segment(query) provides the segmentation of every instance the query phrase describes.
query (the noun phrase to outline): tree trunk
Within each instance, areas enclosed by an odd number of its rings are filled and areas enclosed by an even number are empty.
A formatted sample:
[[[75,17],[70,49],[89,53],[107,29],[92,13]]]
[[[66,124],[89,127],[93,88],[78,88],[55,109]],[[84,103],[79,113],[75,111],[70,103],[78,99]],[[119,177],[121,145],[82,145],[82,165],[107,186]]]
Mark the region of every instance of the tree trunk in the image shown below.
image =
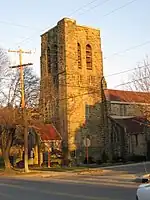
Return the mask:
[[[12,144],[13,136],[13,132],[8,134],[7,135],[7,143],[6,140],[4,138],[6,138],[6,132],[4,136],[3,134],[4,137],[2,138],[2,153],[4,161],[5,167],[5,171],[8,172],[12,171],[12,169],[9,157],[10,153],[10,151]]]
[[[10,148],[8,149],[7,147],[5,151],[3,154],[4,161],[5,167],[5,171],[11,171],[12,169],[9,157],[9,154]]]

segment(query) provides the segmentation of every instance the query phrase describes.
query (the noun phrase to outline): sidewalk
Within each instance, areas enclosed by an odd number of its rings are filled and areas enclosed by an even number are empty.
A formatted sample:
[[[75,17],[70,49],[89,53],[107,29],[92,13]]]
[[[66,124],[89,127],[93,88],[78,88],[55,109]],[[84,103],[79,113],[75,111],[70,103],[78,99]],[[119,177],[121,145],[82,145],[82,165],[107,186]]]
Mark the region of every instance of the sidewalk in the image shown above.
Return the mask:
[[[78,178],[82,179],[90,177],[92,179],[96,178],[94,177],[100,177],[98,178],[102,180],[106,179],[125,180],[123,181],[130,180],[136,178],[136,176],[131,174],[126,174],[125,172],[119,171],[96,169],[85,169],[87,170],[73,171],[48,171],[30,170],[29,173],[26,173],[17,171],[12,174],[8,174],[2,173],[0,174],[1,176],[18,177],[39,177],[43,178],[58,177],[64,177],[66,178],[71,177]]]

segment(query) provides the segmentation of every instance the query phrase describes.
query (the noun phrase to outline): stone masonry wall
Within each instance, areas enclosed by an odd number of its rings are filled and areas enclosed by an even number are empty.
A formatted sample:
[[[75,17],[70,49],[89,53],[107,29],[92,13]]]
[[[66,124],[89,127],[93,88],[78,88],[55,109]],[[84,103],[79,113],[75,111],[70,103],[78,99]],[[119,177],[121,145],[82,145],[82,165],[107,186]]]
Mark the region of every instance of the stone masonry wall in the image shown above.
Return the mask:
[[[142,114],[141,110],[138,105],[132,104],[126,104],[119,102],[121,103],[109,103],[110,108],[109,110],[109,114],[111,115],[126,116],[140,116]]]
[[[82,139],[87,135],[91,136],[95,142],[93,145],[99,148],[103,145],[102,137],[101,115],[99,111],[99,108],[95,106],[95,112],[93,111],[93,116],[96,120],[92,120],[92,125],[91,123],[86,127],[86,131],[83,131],[86,118],[85,113],[86,115],[86,105],[94,106],[97,103],[102,101],[101,97],[100,84],[103,74],[102,57],[101,50],[100,35],[100,31],[92,28],[82,26],[78,26],[75,20],[65,19],[65,25],[66,57],[66,66],[67,96],[68,100],[67,103],[67,110],[68,132],[68,140],[69,150],[71,151],[76,149],[75,140],[76,136],[82,132]],[[88,44],[92,47],[92,70],[88,70],[86,66],[86,45]],[[81,47],[81,68],[78,67],[78,57],[77,44],[79,43]],[[94,114],[94,112],[96,113],[96,110],[98,110],[97,115]]]
[[[96,148],[99,153],[100,149],[104,147],[104,135],[102,119],[102,92],[100,88],[101,82],[103,75],[103,67],[101,47],[100,32],[99,30],[88,27],[81,26],[77,25],[75,20],[65,18],[58,22],[56,27],[48,31],[48,41],[44,40],[44,36],[42,36],[42,45],[48,43],[49,47],[50,58],[53,57],[53,53],[56,53],[50,50],[57,44],[57,58],[58,69],[57,73],[59,74],[58,79],[58,87],[57,94],[55,90],[51,95],[52,96],[58,99],[57,103],[58,107],[58,113],[54,112],[53,119],[59,118],[59,130],[66,144],[67,144],[70,152],[76,150],[78,141],[76,141],[76,137],[82,143],[85,136],[90,136],[92,143],[91,148]],[[51,70],[48,70],[50,87],[50,91],[55,88],[53,82],[53,70],[56,65],[51,63],[51,59],[47,61],[45,55],[43,58],[41,55],[43,62],[50,62]],[[92,54],[92,69],[87,69],[86,62],[86,45],[90,45]],[[81,67],[78,66],[78,43],[80,44],[81,50]],[[87,107],[93,107],[92,112],[90,115],[90,121],[87,115]],[[50,114],[53,107],[57,107],[55,104],[51,104],[48,109]],[[41,80],[45,79],[45,78],[42,72]],[[44,69],[43,64],[41,64],[42,71]],[[42,56],[44,50],[42,46]],[[43,97],[47,95],[43,93]]]
[[[147,147],[146,141],[145,138],[145,134],[141,134],[143,133],[136,135],[131,135],[130,138],[129,147],[129,151],[131,154],[140,155],[146,155]]]
[[[48,39],[48,33],[46,33],[41,36],[41,59],[40,57],[41,65],[41,74],[40,91],[40,102],[41,110],[43,115],[44,121],[48,118],[48,114],[46,110],[48,98],[46,94],[48,93],[48,64],[47,55]]]

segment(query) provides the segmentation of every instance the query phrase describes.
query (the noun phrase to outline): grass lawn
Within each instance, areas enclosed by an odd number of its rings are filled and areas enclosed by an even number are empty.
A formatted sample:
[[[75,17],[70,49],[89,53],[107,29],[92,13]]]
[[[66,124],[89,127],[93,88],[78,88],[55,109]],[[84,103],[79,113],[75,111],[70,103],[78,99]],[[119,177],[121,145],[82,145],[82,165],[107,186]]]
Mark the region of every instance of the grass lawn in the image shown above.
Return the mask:
[[[0,173],[4,171],[4,167],[0,167]]]

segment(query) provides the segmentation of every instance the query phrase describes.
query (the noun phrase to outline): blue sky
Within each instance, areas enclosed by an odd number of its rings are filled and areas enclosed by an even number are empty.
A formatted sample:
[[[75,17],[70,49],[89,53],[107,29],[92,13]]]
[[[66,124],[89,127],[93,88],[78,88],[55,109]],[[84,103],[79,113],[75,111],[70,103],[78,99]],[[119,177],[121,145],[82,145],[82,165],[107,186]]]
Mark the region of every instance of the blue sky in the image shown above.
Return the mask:
[[[144,43],[150,41],[150,28],[149,24],[150,18],[150,11],[149,13],[150,4],[150,0],[136,0],[129,5],[114,12],[110,12],[133,0],[95,0],[93,3],[89,4],[90,0],[78,0],[74,1],[68,0],[57,0],[53,1],[49,0],[26,0],[22,1],[16,0],[11,1],[9,0],[1,1],[0,24],[0,28],[1,32],[0,37],[0,45],[6,49],[17,49],[19,46],[26,50],[30,49],[34,51],[36,48],[36,52],[29,56],[24,56],[24,61],[34,61],[34,69],[39,75],[40,61],[40,36],[43,31],[55,25],[57,21],[64,17],[70,17],[76,19],[78,24],[88,25],[101,29],[102,47],[104,58],[104,72],[106,76],[113,73],[134,68],[138,64],[142,65],[142,62],[146,55],[150,55],[150,43],[115,56],[114,53],[123,51],[131,47],[139,45]],[[114,76],[107,78],[109,88],[122,89],[116,86],[124,82],[128,82],[128,74],[124,74],[120,75]],[[16,59],[17,61],[18,56],[13,54],[11,56],[14,64]],[[16,24],[25,26],[27,27],[15,26]],[[87,7],[83,5],[88,4]]]

